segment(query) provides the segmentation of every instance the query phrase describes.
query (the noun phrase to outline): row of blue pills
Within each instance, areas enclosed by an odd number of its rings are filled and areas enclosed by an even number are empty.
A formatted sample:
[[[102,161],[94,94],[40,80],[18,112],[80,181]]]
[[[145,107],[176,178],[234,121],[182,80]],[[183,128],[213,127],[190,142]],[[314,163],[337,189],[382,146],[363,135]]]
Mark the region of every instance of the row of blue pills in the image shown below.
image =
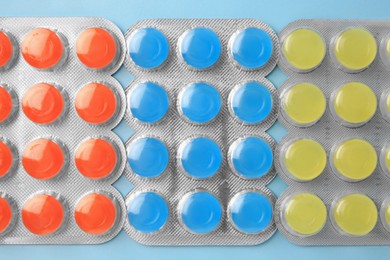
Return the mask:
[[[229,149],[228,156],[228,162],[232,171],[242,178],[251,179],[255,179],[263,177],[271,170],[273,163],[273,152],[269,143],[260,137],[252,136],[240,138],[233,142]],[[177,156],[179,165],[185,174],[190,177],[196,179],[206,179],[215,175],[221,168],[223,157],[222,151],[217,143],[210,138],[201,136],[202,137],[195,137],[185,140],[179,147]],[[167,146],[163,141],[153,137],[142,137],[136,139],[129,144],[127,148],[127,157],[130,168],[133,173],[143,178],[152,178],[160,176],[166,171],[170,160],[169,150]]]
[[[192,28],[184,32],[179,38],[177,45],[179,59],[183,61],[188,67],[193,69],[202,70],[210,68],[216,64],[221,55],[222,49],[221,42],[218,36],[213,30],[203,27]],[[235,32],[229,40],[228,53],[236,64],[245,69],[257,69],[261,68],[267,64],[271,57],[273,52],[273,43],[271,37],[263,30],[258,28],[251,27]],[[131,61],[138,67],[142,69],[156,69],[163,65],[167,60],[171,49],[167,37],[159,30],[151,27],[137,29],[127,39],[128,54]]]
[[[270,90],[260,82],[254,81],[248,81],[233,88],[228,99],[230,113],[241,122],[248,124],[257,124],[263,122],[271,114],[273,106],[273,99]],[[211,84],[203,82],[189,83],[179,94],[177,107],[180,113],[187,121],[199,124],[207,123],[215,119],[221,110],[222,102],[221,97],[217,89]],[[139,83],[132,87],[127,96],[127,103],[129,111],[132,117],[143,123],[155,123],[163,119],[170,107],[170,101],[166,89],[161,85],[154,82],[149,81]]]
[[[198,190],[188,193],[182,197],[177,207],[177,218],[184,229],[194,234],[208,234],[218,229],[223,219],[224,211],[220,201],[216,196],[209,192],[204,190]],[[273,218],[273,209],[272,204],[268,197],[259,192],[253,191],[244,191],[235,195],[229,202],[227,211],[228,219],[237,231],[249,234],[257,234],[266,230],[272,224]],[[166,200],[161,194],[150,191],[136,192],[126,201],[128,221],[130,225],[136,230],[143,233],[153,233],[162,230],[167,224],[172,216],[170,208]]]

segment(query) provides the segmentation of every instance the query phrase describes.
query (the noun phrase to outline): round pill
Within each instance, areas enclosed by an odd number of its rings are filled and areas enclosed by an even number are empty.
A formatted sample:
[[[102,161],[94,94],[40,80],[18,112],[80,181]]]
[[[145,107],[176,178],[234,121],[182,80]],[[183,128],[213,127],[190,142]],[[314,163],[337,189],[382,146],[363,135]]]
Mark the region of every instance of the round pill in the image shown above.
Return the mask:
[[[350,194],[339,199],[332,208],[332,211],[334,223],[343,233],[354,236],[363,236],[368,234],[375,226],[377,222],[378,214],[376,206],[372,200],[365,195],[359,194]]]
[[[77,56],[80,62],[84,65],[89,68],[98,70],[106,68],[114,64],[118,53],[118,48],[116,40],[112,34],[106,30],[102,28],[89,28],[79,33],[75,47]]]
[[[150,233],[158,231],[162,229],[167,222],[169,217],[169,210],[168,206],[166,202],[162,196],[156,193],[152,192],[143,192],[135,195],[127,204],[127,208],[128,220],[131,226],[137,230],[143,233]]]
[[[162,119],[168,111],[169,107],[169,100],[167,92],[159,85],[155,83],[151,82],[144,82],[136,85],[130,92],[128,96],[128,106],[133,117],[145,123],[154,123]]]
[[[344,85],[338,89],[333,98],[333,106],[334,112],[340,119],[349,124],[360,125],[367,122],[372,118],[376,111],[377,107],[377,101],[376,97],[374,93],[369,86],[359,82],[351,82]]]
[[[342,67],[352,72],[357,72],[362,70],[368,67],[374,60],[376,56],[377,52],[377,46],[376,41],[374,37],[368,30],[361,28],[349,28],[341,33],[337,38],[334,43],[333,49],[335,57]]]
[[[63,168],[65,164],[65,155],[63,150],[60,145],[53,141],[48,139],[41,138],[32,141],[28,144],[24,150],[22,157],[22,163],[24,168],[29,175],[34,178],[42,180],[45,180],[53,178],[59,174]]]
[[[106,140],[99,138],[91,138],[82,142],[78,147],[75,153],[75,163],[78,170],[82,175],[88,178],[95,179],[101,179],[106,177],[110,175],[114,170],[117,163],[117,155],[116,151],[114,147],[111,143]]]
[[[13,99],[9,91],[4,87],[0,85],[0,123],[4,122],[5,121],[9,118],[13,111],[14,103]]]
[[[387,202],[384,206],[384,220],[383,218],[384,223],[383,224],[385,225],[386,229],[389,229],[390,227],[390,204],[388,203]]]
[[[81,88],[77,93],[75,101],[75,107],[78,114],[83,120],[89,123],[94,124],[102,124],[110,121],[114,116],[118,105],[116,96],[114,92],[111,88],[106,85],[99,83],[89,83]]]
[[[157,84],[152,82],[144,82],[136,85],[130,92],[128,96],[128,107],[133,117],[134,117],[142,122],[149,123],[154,123],[160,120],[164,117],[167,112],[169,108],[169,98],[164,88]]]
[[[79,200],[76,206],[74,213],[74,217],[77,224],[80,229],[87,233],[95,235],[100,235],[105,233],[109,231],[114,225],[117,218],[117,212],[116,207],[113,201],[109,197],[104,194],[96,193],[91,193],[86,195]]]
[[[382,117],[389,123],[390,123],[390,92],[389,90],[385,90],[382,94],[379,103],[380,101],[379,106]],[[390,60],[389,61],[390,63]]]
[[[136,174],[142,177],[147,178],[151,178],[156,177],[160,175],[164,172],[168,165],[169,159],[169,153],[167,148],[165,144],[161,141],[157,139],[153,138],[141,138],[135,140],[128,146],[127,151],[127,157],[129,165],[132,171]]]
[[[54,86],[50,84],[46,83],[39,83],[30,87],[25,93],[22,100],[22,108],[24,113],[32,122],[40,124],[48,124],[52,123],[60,117],[64,113],[65,101],[63,96],[59,90]]]
[[[234,142],[229,151],[230,157],[230,161],[231,165],[236,173],[245,178],[259,178],[265,176],[270,170],[273,164],[273,156],[272,149],[269,144],[264,140],[260,138],[256,137],[245,137]]]
[[[390,113],[390,94],[388,94],[386,100],[386,104],[387,112]]]
[[[293,178],[299,181],[308,181],[312,180],[316,178],[322,173],[326,166],[327,156],[325,151],[321,144],[313,140],[309,139],[300,139],[290,143],[285,151],[282,155],[282,163],[286,170],[288,174]]]
[[[59,36],[56,32],[47,28],[38,28],[29,32],[24,38],[21,45],[21,51],[22,55],[27,63],[33,67],[39,69],[49,69],[55,67],[63,59],[65,51],[63,42]]]
[[[312,70],[318,67],[322,62],[325,56],[326,52],[326,45],[321,35],[317,32],[311,29],[305,28],[301,28],[293,31],[288,34],[284,40],[282,46],[282,52],[285,59],[290,66],[294,69],[303,72],[307,72]]]
[[[179,209],[178,209],[182,223],[190,232],[198,234],[206,234],[211,232],[215,230],[219,225],[221,221],[223,212],[221,205],[218,199],[213,195],[208,192],[204,191],[191,193],[186,195],[179,204]]]
[[[196,123],[206,123],[210,121],[215,118],[218,114],[220,110],[221,106],[221,98],[218,92],[212,85],[205,83],[194,83],[187,86],[182,92],[179,98],[179,108],[182,114],[189,120]]]
[[[390,173],[390,146],[388,146],[384,151],[383,158],[384,156],[383,160],[384,164],[381,166],[385,169],[383,169],[386,173]]]
[[[384,50],[385,54],[385,58],[387,61],[388,64],[388,60],[390,57],[390,36],[386,41]]]
[[[10,37],[5,32],[1,31],[0,32],[0,68],[3,68],[10,64],[11,60],[12,61],[14,54],[14,48],[13,43]]]
[[[5,142],[0,140],[0,177],[3,177],[9,173],[14,163],[14,157],[13,153],[10,148]]]
[[[291,196],[286,203],[282,213],[283,215],[283,219],[288,228],[294,234],[305,236],[310,236],[316,234],[321,231],[324,226],[326,222],[327,216],[327,210],[325,205],[321,199],[314,194],[306,193],[301,193]]]
[[[160,31],[154,28],[142,28],[133,32],[130,36],[127,43],[128,47],[128,53],[130,57],[134,64],[142,68],[147,69],[153,69],[158,67],[162,65],[166,60],[168,56],[169,50],[169,44],[167,39],[164,34]]]
[[[258,82],[253,81],[240,85],[236,86],[232,91],[229,98],[231,109],[234,114],[237,118],[245,123],[250,124],[254,124],[259,123],[266,119],[270,114],[272,110],[273,106],[272,94],[270,92],[265,86]]]
[[[385,36],[380,43],[379,50],[380,57],[382,61],[382,62],[385,66],[390,67],[390,34],[389,34]]]
[[[256,28],[247,28],[242,30],[241,30],[233,35],[229,42],[230,53],[235,62],[239,65],[245,68],[250,69],[255,69],[260,68],[267,64],[272,55],[273,51],[273,44],[272,40],[268,34],[263,30]]]
[[[376,152],[374,148],[371,144],[364,140],[358,139],[350,139],[343,142],[337,146],[333,153],[332,160],[333,158],[333,166],[335,170],[340,176],[342,178],[351,181],[359,181],[368,178],[374,171],[376,167],[377,163],[377,156]]]
[[[326,109],[326,99],[323,93],[319,87],[313,84],[309,83],[300,83],[295,85],[290,88],[283,94],[282,99],[282,106],[284,114],[287,118],[286,119],[292,123],[298,126],[308,126],[312,125],[318,121],[323,115]]]
[[[219,39],[216,33],[210,29],[206,28],[194,28],[185,32],[180,38],[179,42],[179,46],[180,54],[186,64],[193,68],[198,69],[205,69],[210,67],[216,63],[220,56],[221,52],[221,44]]]
[[[2,233],[7,230],[7,229],[10,225],[14,216],[12,215],[14,214],[12,210],[12,208],[7,199],[3,197],[0,197],[0,233]]]
[[[220,149],[218,145],[212,140],[208,138],[204,137],[200,137],[187,140],[179,149],[179,156],[181,164],[186,174],[187,174],[191,177],[201,179],[208,178],[214,175],[219,169],[221,165],[222,161],[222,154]]]
[[[32,233],[38,235],[48,235],[53,233],[57,231],[62,225],[64,221],[65,216],[65,212],[61,202],[57,200],[54,196],[46,194],[40,194],[32,197],[27,200],[23,206],[22,211],[22,218],[24,226]]]
[[[245,233],[254,234],[261,232],[268,228],[272,224],[273,212],[272,205],[268,198],[262,194],[255,192],[246,192],[235,195],[229,204],[230,217],[235,228],[241,232]]]

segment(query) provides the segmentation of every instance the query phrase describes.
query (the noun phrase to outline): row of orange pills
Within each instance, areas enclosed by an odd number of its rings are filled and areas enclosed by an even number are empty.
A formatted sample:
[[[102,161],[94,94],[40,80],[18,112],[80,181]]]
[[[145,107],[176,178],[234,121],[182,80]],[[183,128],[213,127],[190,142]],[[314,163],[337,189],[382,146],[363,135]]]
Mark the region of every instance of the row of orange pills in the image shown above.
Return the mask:
[[[55,84],[42,82],[29,87],[25,92],[21,101],[21,107],[24,113],[32,122],[40,124],[50,124],[60,120],[67,113],[67,103],[69,103],[69,98],[67,93],[64,88]],[[107,84],[93,82],[82,86],[77,92],[74,103],[75,109],[80,118],[89,123],[94,124],[103,124],[108,123],[115,117],[116,113],[119,109],[120,102],[117,93],[112,87]],[[0,123],[5,123],[12,120],[13,115],[15,115],[18,109],[18,99],[14,90],[5,84],[0,85]]]
[[[32,233],[38,235],[48,235],[60,232],[69,220],[69,210],[66,198],[59,194],[54,192],[46,192],[32,195],[24,203],[21,209],[21,218],[24,226]],[[73,218],[79,228],[88,234],[97,235],[101,235],[106,233],[114,227],[119,216],[120,210],[118,203],[115,198],[111,194],[98,192],[91,192],[86,194],[77,201],[73,211]],[[0,197],[0,235],[12,230],[16,224],[19,213],[14,199],[8,194],[2,193]]]
[[[28,143],[25,147],[21,157],[21,163],[25,171],[33,178],[41,180],[46,180],[54,178],[58,176],[66,170],[69,162],[69,154],[68,149],[64,143],[59,140],[55,140],[46,138],[38,138]],[[121,162],[119,148],[107,138],[87,138],[78,145],[74,154],[74,162],[79,172],[85,177],[91,179],[102,179],[107,178],[114,174]],[[10,141],[0,138],[0,177],[4,177],[13,173],[18,163],[18,156],[16,147]]]
[[[57,68],[64,64],[69,54],[68,41],[62,33],[49,28],[36,28],[25,34],[20,44],[20,51],[25,61],[31,66],[37,69],[44,70],[52,70]],[[75,53],[79,62],[84,66],[90,69],[97,70],[104,70],[109,69],[114,66],[120,53],[120,49],[117,38],[110,32],[103,28],[89,28],[79,33],[75,45]],[[0,68],[7,69],[11,67],[17,57],[19,47],[14,37],[10,32],[0,31]]]

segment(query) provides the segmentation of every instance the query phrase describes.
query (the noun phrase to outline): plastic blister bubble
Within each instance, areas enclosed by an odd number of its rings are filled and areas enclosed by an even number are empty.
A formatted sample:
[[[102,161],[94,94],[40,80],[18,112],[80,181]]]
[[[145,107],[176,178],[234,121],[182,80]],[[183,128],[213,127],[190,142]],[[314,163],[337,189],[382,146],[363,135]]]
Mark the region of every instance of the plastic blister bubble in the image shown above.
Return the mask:
[[[62,33],[55,29],[42,27],[43,28],[36,28],[32,29],[25,34],[22,41],[20,46],[22,55],[26,63],[27,63],[32,67],[41,70],[47,70],[52,71],[62,66],[65,62],[69,54],[69,48],[67,40]]]
[[[327,209],[325,205],[321,199],[314,194],[302,192],[303,193],[295,193],[285,198],[281,205],[280,215],[281,223],[287,230],[290,233],[298,237],[307,237],[312,236],[316,234],[322,230],[326,222],[327,218]]]
[[[143,192],[139,192],[134,194],[128,198],[126,203],[128,220],[129,224],[138,232],[147,234],[156,232],[161,231],[169,220],[170,216],[169,211],[169,207],[165,199],[159,194],[155,192],[149,191],[145,191]]]
[[[266,194],[260,192],[252,191],[242,191],[234,196],[230,201],[228,211],[229,217],[235,228],[239,231],[245,234],[257,234],[262,232],[268,228],[272,225],[273,217],[273,210],[272,201],[270,201]]]

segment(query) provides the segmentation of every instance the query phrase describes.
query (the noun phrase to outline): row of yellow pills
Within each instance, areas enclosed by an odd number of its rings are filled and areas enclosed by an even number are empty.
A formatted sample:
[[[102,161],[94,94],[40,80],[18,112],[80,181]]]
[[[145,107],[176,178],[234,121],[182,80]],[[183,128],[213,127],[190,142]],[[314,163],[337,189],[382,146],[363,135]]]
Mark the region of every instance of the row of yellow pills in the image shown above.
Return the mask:
[[[330,97],[329,108],[335,120],[348,127],[359,127],[370,121],[377,111],[378,103],[377,98],[370,86],[360,82],[349,82],[334,90]],[[281,95],[281,113],[288,122],[298,127],[307,127],[312,125],[319,121],[325,113],[326,107],[326,98],[320,87],[312,83],[305,82],[298,83],[286,88]],[[385,91],[381,96],[379,107],[383,117],[390,122],[390,91]]]
[[[376,205],[368,196],[361,194],[353,193],[337,197],[330,205],[330,211],[328,216],[327,208],[321,198],[311,193],[296,193],[285,198],[281,205],[281,222],[287,231],[294,235],[304,237],[315,235],[321,231],[330,217],[332,225],[341,235],[356,236],[364,236],[369,234],[374,228],[378,221],[378,214],[385,229],[390,231],[390,203],[388,199],[383,202],[379,214]]]
[[[323,172],[327,164],[327,155],[325,150],[322,145],[313,139],[306,138],[301,138],[289,141],[283,144],[280,150],[279,161],[284,174],[295,181],[304,182],[310,181],[320,176]],[[351,182],[355,182],[363,180],[371,176],[377,167],[378,159],[377,152],[370,143],[362,139],[353,138],[343,141],[337,144],[331,149],[329,159],[332,170],[336,176],[345,181]],[[383,148],[379,157],[379,162],[384,174],[390,178],[390,145],[386,144]]]
[[[330,56],[334,61],[339,69],[349,73],[356,73],[361,71],[370,66],[377,56],[378,48],[377,41],[371,32],[364,28],[354,27],[350,27],[340,32],[330,39],[330,43],[329,52]],[[296,72],[303,73],[312,71],[321,65],[326,55],[327,49],[327,44],[321,34],[315,30],[310,28],[299,28],[290,32],[284,37],[282,37],[282,56],[287,66]],[[381,57],[384,64],[390,64],[390,37],[388,37],[381,42],[380,47]]]

